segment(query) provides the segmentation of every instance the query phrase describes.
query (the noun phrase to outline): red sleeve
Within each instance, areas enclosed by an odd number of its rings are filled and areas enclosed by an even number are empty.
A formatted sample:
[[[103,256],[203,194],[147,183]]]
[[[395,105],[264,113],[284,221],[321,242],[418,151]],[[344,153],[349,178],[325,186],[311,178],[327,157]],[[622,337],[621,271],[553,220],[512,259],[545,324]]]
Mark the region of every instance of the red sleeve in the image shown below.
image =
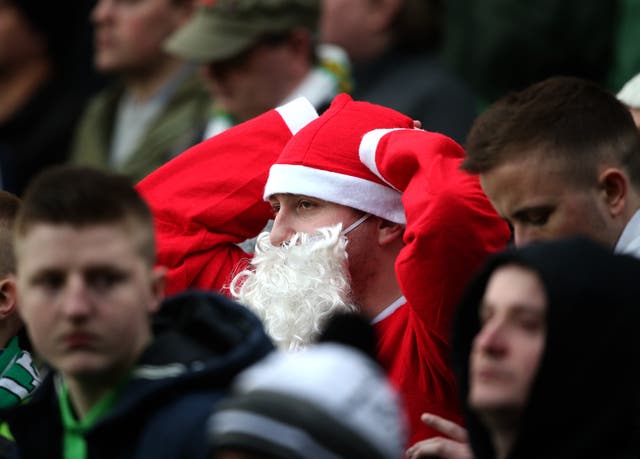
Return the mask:
[[[381,136],[371,153],[375,155],[375,173],[403,193],[403,202],[407,223],[404,239],[406,244],[396,262],[396,271],[404,296],[426,328],[445,342],[449,342],[451,321],[455,307],[466,284],[488,255],[505,248],[509,237],[508,226],[497,214],[482,190],[477,177],[461,171],[459,167],[464,155],[463,149],[448,137],[435,133],[415,129],[390,131]]]
[[[221,290],[229,282],[231,273],[247,255],[236,244],[258,234],[271,216],[270,206],[263,201],[263,191],[270,167],[294,132],[317,115],[308,102],[299,99],[284,107],[273,110],[211,138],[191,148],[158,169],[137,184],[137,188],[152,210],[156,229],[158,259],[157,263],[168,268],[167,295],[192,287]]]

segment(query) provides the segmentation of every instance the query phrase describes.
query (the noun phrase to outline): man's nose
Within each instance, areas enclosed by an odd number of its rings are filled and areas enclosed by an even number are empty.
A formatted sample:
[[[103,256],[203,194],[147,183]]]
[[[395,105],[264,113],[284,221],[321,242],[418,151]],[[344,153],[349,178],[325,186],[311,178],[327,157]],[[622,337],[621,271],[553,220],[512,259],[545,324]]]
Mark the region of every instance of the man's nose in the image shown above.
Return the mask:
[[[514,225],[513,231],[514,239],[514,243],[516,247],[521,247],[540,239],[539,235],[536,229],[528,227],[524,225]]]
[[[273,226],[270,233],[270,241],[273,246],[278,246],[285,242],[289,241],[295,233],[295,231],[288,219],[281,214],[279,214],[275,217]]]
[[[506,344],[504,330],[504,323],[500,322],[496,320],[496,321],[486,323],[479,332],[475,340],[475,346],[477,346],[480,351],[486,354],[496,355],[500,355],[506,352],[507,347]]]
[[[86,316],[90,311],[90,293],[81,275],[72,275],[68,280],[62,299],[62,307],[65,315],[76,318]]]

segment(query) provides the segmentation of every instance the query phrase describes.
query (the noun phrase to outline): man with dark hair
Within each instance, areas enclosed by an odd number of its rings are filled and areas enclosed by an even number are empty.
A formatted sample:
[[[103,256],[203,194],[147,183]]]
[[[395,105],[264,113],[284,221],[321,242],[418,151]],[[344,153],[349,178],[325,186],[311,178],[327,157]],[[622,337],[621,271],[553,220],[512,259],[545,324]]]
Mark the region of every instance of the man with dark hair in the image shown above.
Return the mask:
[[[481,185],[500,215],[512,224],[515,245],[520,245],[536,240],[581,234],[589,237],[621,252],[630,253],[640,256],[640,177],[640,140],[632,118],[625,106],[613,95],[591,82],[571,77],[555,77],[533,85],[520,92],[507,95],[488,108],[474,123],[467,141],[467,157],[462,165],[463,169],[480,175]]]
[[[85,168],[65,167],[48,170],[31,183],[16,222],[14,237],[17,262],[18,307],[37,353],[52,369],[29,402],[4,413],[22,457],[68,457],[79,458],[106,457],[206,457],[205,421],[214,403],[221,397],[231,378],[241,369],[263,357],[272,347],[257,319],[244,308],[216,295],[200,293],[185,294],[162,303],[165,269],[155,266],[155,246],[151,212],[126,178]]]

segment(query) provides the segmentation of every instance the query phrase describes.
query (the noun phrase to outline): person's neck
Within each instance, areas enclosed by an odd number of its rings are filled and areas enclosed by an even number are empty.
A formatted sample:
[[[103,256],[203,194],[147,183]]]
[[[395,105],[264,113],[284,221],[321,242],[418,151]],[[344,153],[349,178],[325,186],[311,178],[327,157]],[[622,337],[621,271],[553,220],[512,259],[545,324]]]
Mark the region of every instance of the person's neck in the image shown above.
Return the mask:
[[[1,321],[0,322],[0,348],[5,349],[8,345],[12,338],[16,336],[22,327],[22,323],[15,313],[14,315]]]
[[[516,441],[520,425],[520,411],[507,409],[497,412],[481,414],[480,416],[490,432],[492,441],[496,454],[496,459],[506,459],[512,451],[514,445]]]
[[[116,378],[110,378],[103,375],[95,378],[78,378],[64,377],[68,390],[69,398],[78,420],[84,419],[94,406],[116,386],[124,375],[123,373]]]
[[[507,458],[512,450],[516,439],[516,432],[513,430],[509,430],[507,431],[500,431],[495,433],[493,437],[493,442],[496,453],[496,459],[507,459]]]
[[[148,101],[165,85],[174,77],[180,68],[184,65],[184,61],[169,56],[165,56],[156,63],[143,71],[132,72],[123,76],[123,80],[127,89],[130,93],[136,102],[143,103]]]
[[[361,66],[366,65],[374,61],[391,49],[393,45],[393,40],[390,33],[382,33],[371,37],[365,42],[361,42],[359,46],[351,51],[347,50],[350,59],[355,66]]]
[[[121,362],[117,366],[113,366],[107,371],[89,375],[78,376],[61,373],[67,386],[70,402],[72,403],[78,419],[83,419],[99,401],[111,391],[118,387],[118,386],[131,371],[136,364],[137,360],[151,342],[151,336],[141,332],[140,342],[132,344],[138,351],[131,354],[131,360],[126,362]]]
[[[18,67],[0,70],[0,122],[7,120],[21,107],[26,103],[33,94],[50,76],[52,72],[52,66],[50,60],[45,58],[40,58],[31,60]]]
[[[403,295],[395,274],[395,256],[388,259],[377,260],[377,269],[366,280],[364,290],[357,294],[357,302],[361,309],[363,314],[370,319],[374,319],[376,317],[395,301]]]

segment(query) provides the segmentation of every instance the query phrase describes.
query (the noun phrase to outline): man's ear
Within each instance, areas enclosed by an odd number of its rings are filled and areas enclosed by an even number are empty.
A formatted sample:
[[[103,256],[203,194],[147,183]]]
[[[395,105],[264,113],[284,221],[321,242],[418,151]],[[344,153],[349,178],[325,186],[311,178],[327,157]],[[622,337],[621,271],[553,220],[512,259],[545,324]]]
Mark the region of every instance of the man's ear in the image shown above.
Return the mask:
[[[380,218],[378,222],[378,241],[381,246],[386,246],[398,240],[402,241],[403,233],[404,235],[405,225],[393,222]]]
[[[0,320],[3,320],[10,316],[15,312],[16,308],[17,299],[15,279],[11,276],[0,277]]]
[[[153,300],[149,313],[154,313],[158,311],[161,303],[165,296],[165,289],[167,274],[167,268],[160,266],[156,266],[152,268],[151,277],[151,292]]]
[[[616,168],[609,168],[600,173],[599,180],[600,187],[604,196],[607,207],[611,216],[616,217],[624,213],[626,209],[629,189],[629,182],[627,176],[620,170]]]

